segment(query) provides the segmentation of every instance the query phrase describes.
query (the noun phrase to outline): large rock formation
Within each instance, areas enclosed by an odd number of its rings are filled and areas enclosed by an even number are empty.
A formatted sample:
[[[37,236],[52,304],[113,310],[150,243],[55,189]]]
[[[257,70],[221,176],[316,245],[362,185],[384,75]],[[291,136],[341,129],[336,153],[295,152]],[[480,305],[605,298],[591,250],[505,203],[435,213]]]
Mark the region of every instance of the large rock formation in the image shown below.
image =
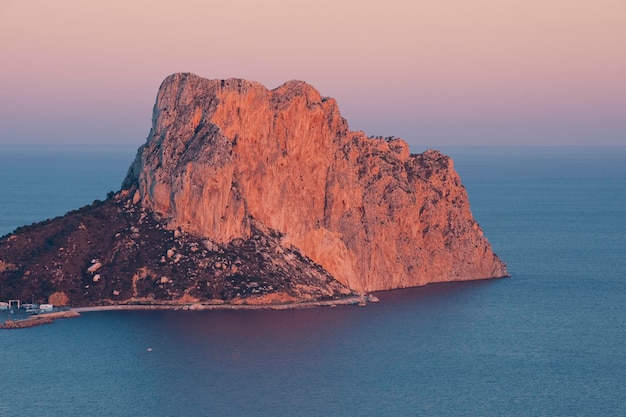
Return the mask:
[[[260,84],[239,79],[209,80],[190,74],[176,74],[167,78],[160,88],[154,110],[152,128],[146,144],[141,148],[124,184],[125,188],[136,187],[139,204],[168,220],[169,227],[179,227],[188,232],[224,243],[236,238],[249,239],[251,219],[283,234],[282,245],[295,247],[323,267],[342,284],[358,291],[371,291],[422,285],[431,282],[507,276],[506,268],[493,252],[471,214],[466,193],[450,159],[435,150],[411,156],[407,144],[399,139],[370,139],[362,132],[352,132],[340,114],[335,100],[321,96],[314,88],[301,81],[288,82],[274,90],[268,90]]]
[[[165,79],[158,93],[150,134],[130,168],[121,191],[105,200],[52,220],[19,229],[0,240],[0,299],[62,300],[69,305],[91,305],[111,303],[190,303],[194,302],[266,304],[334,299],[357,293],[421,285],[433,282],[508,276],[506,266],[497,258],[470,212],[467,196],[450,158],[434,150],[411,156],[407,144],[399,139],[373,139],[360,132],[350,131],[334,100],[323,96],[304,82],[291,81],[273,90],[242,79],[209,80],[190,74],[176,74]]]

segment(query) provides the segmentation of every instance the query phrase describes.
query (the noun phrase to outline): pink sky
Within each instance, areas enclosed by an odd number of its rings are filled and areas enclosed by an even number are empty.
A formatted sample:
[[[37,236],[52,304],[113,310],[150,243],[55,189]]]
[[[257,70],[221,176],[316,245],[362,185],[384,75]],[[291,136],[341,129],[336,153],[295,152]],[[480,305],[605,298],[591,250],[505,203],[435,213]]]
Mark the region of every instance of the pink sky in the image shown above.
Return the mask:
[[[583,144],[626,145],[626,0],[320,0],[305,3],[292,0],[164,1],[0,0],[0,143],[42,142],[143,144],[149,130],[152,105],[161,79],[173,72],[192,72],[208,78],[240,77],[258,81],[271,89],[292,78],[307,81],[324,95],[336,98],[352,130],[363,130],[370,135],[399,136],[416,146],[508,144],[515,145],[574,145]]]

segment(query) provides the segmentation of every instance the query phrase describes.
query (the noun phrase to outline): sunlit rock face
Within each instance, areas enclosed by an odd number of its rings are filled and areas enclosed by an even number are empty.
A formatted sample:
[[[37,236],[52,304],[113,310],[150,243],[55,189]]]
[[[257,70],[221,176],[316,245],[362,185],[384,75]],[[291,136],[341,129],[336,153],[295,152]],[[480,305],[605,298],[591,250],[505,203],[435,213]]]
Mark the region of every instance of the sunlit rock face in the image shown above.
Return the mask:
[[[341,117],[336,101],[326,97],[304,82],[290,81],[271,91],[260,84],[240,79],[210,80],[190,74],[173,74],[160,87],[154,109],[152,127],[146,144],[141,147],[122,187],[135,193],[134,201],[145,209],[156,213],[169,227],[226,244],[236,239],[250,239],[252,226],[259,224],[280,233],[282,247],[293,247],[321,266],[343,285],[360,292],[416,286],[434,282],[477,279],[507,276],[506,266],[494,253],[471,213],[466,192],[449,157],[433,150],[412,156],[406,143],[399,139],[370,139],[362,132],[350,132],[346,120]]]

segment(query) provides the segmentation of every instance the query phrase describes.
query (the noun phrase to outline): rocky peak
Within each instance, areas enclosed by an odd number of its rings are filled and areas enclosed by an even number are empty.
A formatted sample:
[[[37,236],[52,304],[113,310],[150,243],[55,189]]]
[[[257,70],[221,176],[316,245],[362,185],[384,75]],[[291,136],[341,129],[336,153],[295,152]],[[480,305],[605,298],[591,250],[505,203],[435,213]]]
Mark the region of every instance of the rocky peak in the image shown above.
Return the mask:
[[[335,102],[302,81],[290,81],[272,90],[243,79],[209,80],[190,74],[174,74],[163,81],[157,96],[149,135],[130,167],[119,193],[55,219],[19,229],[0,240],[0,299],[32,299],[70,305],[129,304],[274,304],[346,300],[357,293],[421,285],[432,282],[508,276],[507,268],[494,253],[470,211],[467,195],[450,158],[433,149],[413,156],[404,140],[391,137],[368,138],[363,132],[350,131]]]
[[[406,143],[400,139],[370,139],[362,132],[351,132],[334,99],[324,98],[311,86],[301,81],[290,81],[271,91],[258,83],[239,79],[209,80],[190,74],[174,74],[165,80],[158,92],[150,134],[131,167],[122,187],[135,193],[135,201],[147,210],[156,213],[169,227],[226,244],[236,239],[250,239],[252,221],[281,233],[283,245],[295,248],[320,265],[341,283],[360,292],[421,285],[430,282],[508,276],[505,266],[494,253],[471,214],[465,190],[449,158],[435,150],[411,156]]]

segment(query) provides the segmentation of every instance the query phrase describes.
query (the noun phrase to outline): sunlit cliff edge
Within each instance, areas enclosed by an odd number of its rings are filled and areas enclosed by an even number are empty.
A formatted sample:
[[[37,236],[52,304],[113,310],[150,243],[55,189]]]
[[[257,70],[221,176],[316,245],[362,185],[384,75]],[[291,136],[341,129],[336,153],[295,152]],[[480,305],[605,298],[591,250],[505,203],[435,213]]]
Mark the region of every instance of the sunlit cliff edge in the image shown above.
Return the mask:
[[[122,302],[199,302],[267,304],[343,297],[352,294],[423,285],[433,282],[468,280],[508,276],[505,264],[495,255],[470,211],[467,195],[450,158],[434,150],[412,155],[403,139],[374,139],[350,130],[334,99],[321,96],[311,85],[292,80],[273,90],[243,79],[209,80],[190,74],[174,74],[165,79],[159,90],[148,140],[139,150],[120,191],[103,202],[97,202],[59,218],[16,230],[0,240],[0,298],[54,298],[72,306]]]

